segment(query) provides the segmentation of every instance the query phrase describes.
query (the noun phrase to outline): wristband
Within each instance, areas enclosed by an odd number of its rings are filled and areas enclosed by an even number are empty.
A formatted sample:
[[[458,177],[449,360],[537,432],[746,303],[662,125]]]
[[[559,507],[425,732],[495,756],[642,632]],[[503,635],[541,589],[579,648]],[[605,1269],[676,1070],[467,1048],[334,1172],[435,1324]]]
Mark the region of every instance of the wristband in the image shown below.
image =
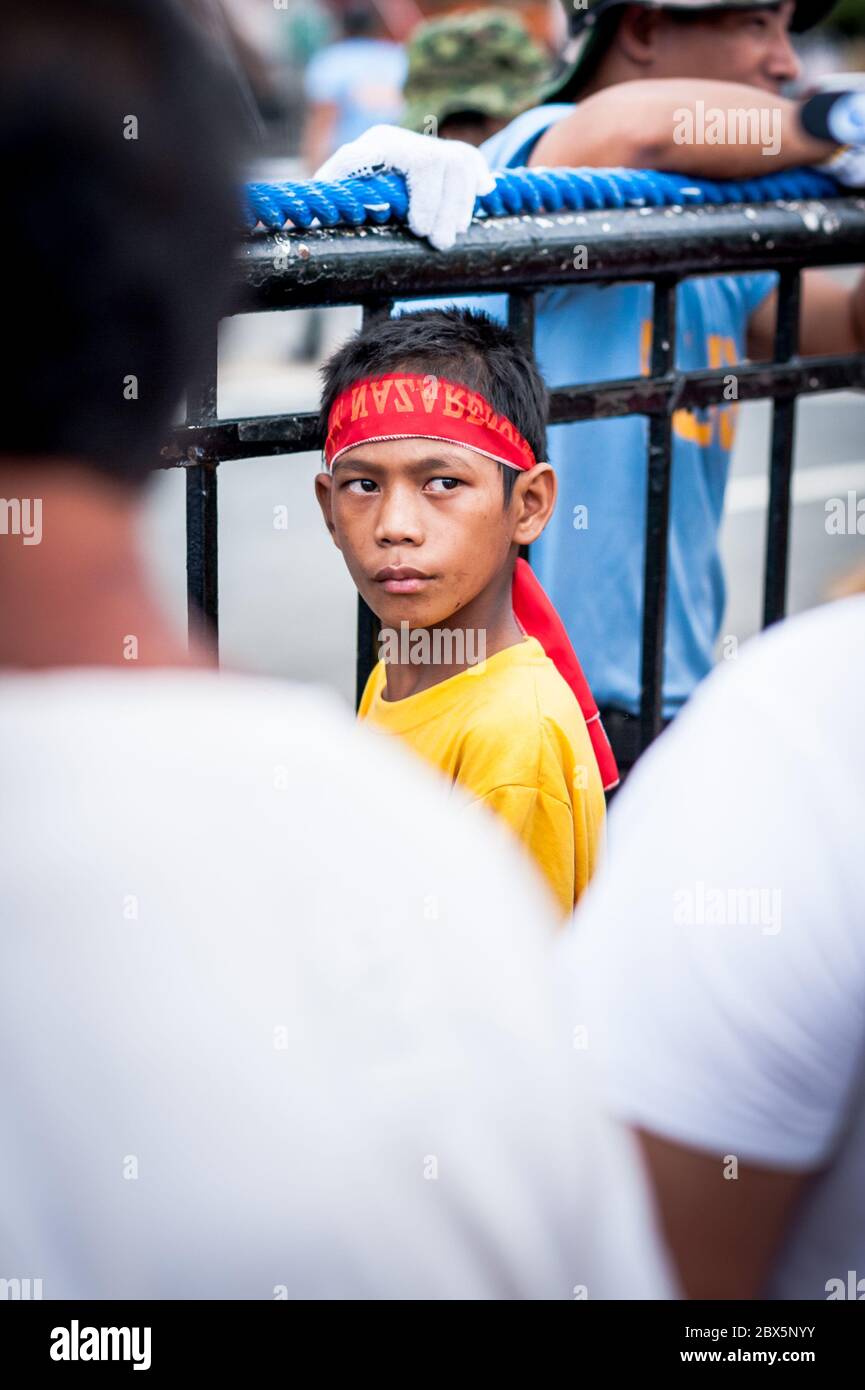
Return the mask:
[[[799,120],[805,132],[815,138],[841,145],[865,145],[865,91],[855,90],[838,92],[819,92],[804,102],[799,110]]]

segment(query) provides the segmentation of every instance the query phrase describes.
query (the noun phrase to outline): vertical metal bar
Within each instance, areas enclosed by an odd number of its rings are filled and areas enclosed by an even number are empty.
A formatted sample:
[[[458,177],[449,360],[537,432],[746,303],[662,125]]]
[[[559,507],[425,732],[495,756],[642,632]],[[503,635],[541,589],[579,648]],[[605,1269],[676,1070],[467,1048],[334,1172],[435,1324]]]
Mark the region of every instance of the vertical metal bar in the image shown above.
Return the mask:
[[[796,393],[777,397],[773,400],[770,460],[770,487],[767,519],[764,582],[763,626],[767,627],[785,615],[789,560],[790,498],[795,439]],[[799,267],[781,270],[778,288],[778,304],[773,363],[788,363],[798,352],[801,279]]]
[[[536,310],[536,295],[531,291],[515,291],[508,295],[508,325],[528,354],[534,356]],[[530,563],[530,546],[522,545],[519,549],[519,556]]]
[[[533,355],[534,351],[536,302],[534,292],[516,291],[509,294],[508,301],[508,325],[518,338],[525,349]]]
[[[189,638],[202,642],[211,651],[214,664],[218,664],[218,520],[216,459],[190,465],[186,469],[187,606]],[[212,326],[206,361],[195,379],[190,383],[187,394],[186,420],[189,425],[216,421],[217,415],[218,322]]]
[[[363,326],[366,327],[370,323],[389,318],[392,314],[394,302],[393,298],[377,297],[363,301]]]
[[[359,706],[368,678],[377,660],[376,644],[378,639],[379,625],[377,617],[360,595],[358,595],[357,622],[356,674],[355,707]]]
[[[378,620],[359,593],[357,603],[356,678],[355,703],[359,706],[368,678],[377,661]],[[393,307],[393,300],[384,298],[366,301],[363,306],[363,325],[390,317]]]
[[[661,730],[668,554],[668,535],[671,477],[672,437],[672,412],[668,406],[663,413],[650,415],[647,467],[646,525],[644,566],[639,749],[641,753]],[[653,323],[650,368],[650,377],[669,376],[675,368],[676,292],[677,280],[662,275],[654,282]]]
[[[217,472],[214,465],[190,465],[186,471],[187,600],[189,640],[204,644],[212,656],[214,664],[218,664],[218,539]]]

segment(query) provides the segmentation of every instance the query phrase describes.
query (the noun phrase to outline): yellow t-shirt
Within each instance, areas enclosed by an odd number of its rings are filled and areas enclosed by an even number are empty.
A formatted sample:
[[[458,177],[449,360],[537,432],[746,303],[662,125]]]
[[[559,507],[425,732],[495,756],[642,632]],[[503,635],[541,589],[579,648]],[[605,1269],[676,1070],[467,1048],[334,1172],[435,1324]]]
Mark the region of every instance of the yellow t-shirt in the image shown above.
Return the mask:
[[[386,664],[380,660],[368,679],[357,717],[400,738],[473,796],[472,805],[485,805],[508,823],[540,867],[564,917],[569,915],[592,875],[603,835],[606,802],[587,728],[576,697],[536,639],[530,636],[474,666],[397,702],[382,698],[386,687]]]

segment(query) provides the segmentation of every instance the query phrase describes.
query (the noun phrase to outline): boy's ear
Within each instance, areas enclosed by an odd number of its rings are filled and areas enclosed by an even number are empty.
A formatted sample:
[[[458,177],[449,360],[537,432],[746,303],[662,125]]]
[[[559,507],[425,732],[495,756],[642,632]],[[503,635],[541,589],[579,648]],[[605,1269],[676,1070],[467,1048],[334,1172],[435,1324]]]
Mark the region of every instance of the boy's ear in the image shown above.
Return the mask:
[[[322,471],[317,474],[315,480],[315,492],[324,520],[336,547],[340,549],[333,522],[332,511],[332,495],[333,479],[329,473]]]
[[[541,462],[525,472],[518,478],[514,488],[513,502],[515,514],[513,541],[520,545],[529,545],[537,539],[545,528],[554,510],[557,494],[557,479],[553,469],[549,463]]]

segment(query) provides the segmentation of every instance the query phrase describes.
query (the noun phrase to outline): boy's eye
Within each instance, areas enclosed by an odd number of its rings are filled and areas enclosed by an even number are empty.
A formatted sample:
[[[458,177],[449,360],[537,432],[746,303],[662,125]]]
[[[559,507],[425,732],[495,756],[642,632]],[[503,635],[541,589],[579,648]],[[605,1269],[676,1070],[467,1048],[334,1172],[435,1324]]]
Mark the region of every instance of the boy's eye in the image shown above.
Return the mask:
[[[462,480],[450,477],[437,477],[430,480],[428,485],[435,491],[452,491],[461,485]],[[440,488],[434,485],[441,484]]]
[[[366,478],[361,478],[348,481],[344,485],[347,490],[357,493],[368,493],[374,489],[377,485],[374,480]]]

